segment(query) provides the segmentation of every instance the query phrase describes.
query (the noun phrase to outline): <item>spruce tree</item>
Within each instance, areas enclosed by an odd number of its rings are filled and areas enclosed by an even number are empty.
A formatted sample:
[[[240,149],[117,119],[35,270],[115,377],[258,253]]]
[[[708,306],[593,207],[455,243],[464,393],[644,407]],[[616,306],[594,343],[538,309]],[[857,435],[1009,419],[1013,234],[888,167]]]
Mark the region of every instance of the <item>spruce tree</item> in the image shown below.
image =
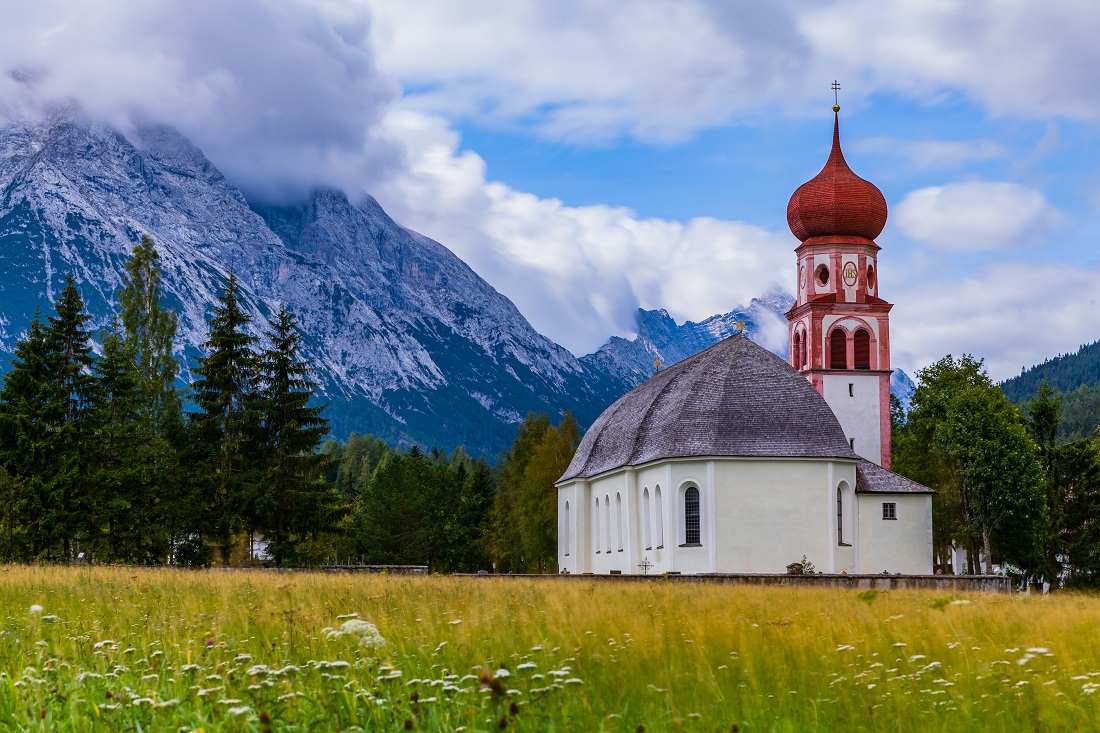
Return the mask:
[[[198,377],[192,385],[197,412],[193,416],[197,448],[205,463],[204,474],[195,478],[203,485],[200,499],[201,515],[197,517],[195,529],[211,538],[221,550],[223,562],[228,560],[234,533],[245,528],[251,509],[249,505],[253,449],[258,441],[260,417],[254,407],[254,394],[256,386],[257,355],[254,350],[257,339],[246,331],[252,319],[244,310],[241,288],[235,274],[231,271],[215,307],[204,348],[207,354],[200,358],[195,372]]]
[[[52,379],[52,356],[47,341],[47,330],[42,321],[40,311],[36,309],[26,336],[16,344],[12,368],[5,377],[0,397],[0,463],[13,478],[22,485],[9,508],[9,535],[12,555],[25,560],[33,559],[46,550],[48,543],[47,495],[44,483],[55,445],[53,428],[56,424],[58,403]]]
[[[55,307],[57,315],[49,318],[46,340],[53,372],[49,375],[54,385],[57,421],[51,442],[55,444],[47,485],[53,511],[53,534],[61,543],[63,560],[75,559],[74,541],[88,532],[87,520],[91,509],[86,471],[89,428],[88,414],[94,385],[91,369],[93,361],[89,332],[85,327],[90,319],[73,277],[69,275]]]
[[[262,418],[263,458],[263,478],[256,501],[256,525],[263,533],[276,565],[282,566],[293,556],[295,540],[307,534],[325,531],[332,525],[336,496],[332,486],[322,479],[325,457],[316,452],[321,440],[328,432],[327,420],[321,416],[325,406],[310,406],[316,385],[310,380],[310,365],[300,356],[301,337],[294,317],[283,306],[278,313],[267,336],[271,345],[260,354],[258,375],[259,397],[257,404]]]

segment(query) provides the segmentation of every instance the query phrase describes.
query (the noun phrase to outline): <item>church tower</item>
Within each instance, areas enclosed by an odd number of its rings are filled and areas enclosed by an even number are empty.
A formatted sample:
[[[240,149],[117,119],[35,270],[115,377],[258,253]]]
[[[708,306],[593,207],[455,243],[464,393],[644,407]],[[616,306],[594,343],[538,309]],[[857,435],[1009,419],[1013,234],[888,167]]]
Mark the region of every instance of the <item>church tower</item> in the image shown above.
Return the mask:
[[[890,469],[891,455],[889,315],[892,305],[879,297],[877,256],[880,248],[874,241],[887,221],[887,204],[878,187],[854,174],[844,160],[839,137],[838,105],[834,105],[834,127],[831,153],[821,173],[795,190],[787,207],[788,226],[801,243],[797,248],[797,300],[786,316],[789,322],[790,363],[810,381],[835,413],[856,454]]]

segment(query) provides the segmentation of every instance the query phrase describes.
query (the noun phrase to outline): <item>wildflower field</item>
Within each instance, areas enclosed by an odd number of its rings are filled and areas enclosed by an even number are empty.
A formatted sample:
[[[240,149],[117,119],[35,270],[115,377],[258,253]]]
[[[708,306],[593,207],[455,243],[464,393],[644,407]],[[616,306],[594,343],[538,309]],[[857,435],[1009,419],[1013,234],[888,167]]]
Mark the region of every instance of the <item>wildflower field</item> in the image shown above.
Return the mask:
[[[1066,594],[1051,597],[949,596],[918,592],[863,594],[851,591],[740,587],[662,582],[631,583],[594,580],[369,576],[345,574],[6,567],[0,568],[0,729],[36,731],[132,730],[136,731],[519,730],[536,731],[1095,730],[1100,718],[1100,598]]]

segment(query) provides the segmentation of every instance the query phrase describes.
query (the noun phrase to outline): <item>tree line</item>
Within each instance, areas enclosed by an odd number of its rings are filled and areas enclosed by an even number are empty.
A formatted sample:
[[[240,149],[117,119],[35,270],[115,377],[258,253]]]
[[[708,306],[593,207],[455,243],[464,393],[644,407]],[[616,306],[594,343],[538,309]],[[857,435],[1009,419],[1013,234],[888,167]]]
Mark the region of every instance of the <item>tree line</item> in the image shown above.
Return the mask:
[[[146,236],[133,250],[118,297],[118,315],[110,326],[94,334],[76,281],[69,276],[48,317],[38,311],[18,344],[0,392],[0,558],[7,561],[102,562],[193,565],[264,562],[280,566],[305,566],[336,562],[427,564],[435,571],[554,571],[556,559],[556,497],[551,484],[564,471],[578,442],[577,424],[568,414],[557,427],[544,415],[531,415],[521,425],[514,445],[494,466],[463,451],[396,449],[373,437],[354,434],[342,444],[326,438],[328,427],[294,316],[283,307],[269,321],[262,340],[255,337],[237,277],[230,272],[213,305],[206,340],[191,370],[193,381],[187,390],[178,389],[179,363],[173,354],[178,316],[164,305],[159,259],[154,242]]]
[[[933,539],[936,572],[950,572],[952,548],[966,550],[965,573],[992,572],[995,563],[1024,581],[1045,581],[1053,586],[1094,587],[1100,584],[1100,460],[1100,444],[1095,435],[1067,442],[1058,439],[1063,417],[1062,399],[1043,381],[1036,396],[1019,409],[988,376],[981,360],[965,355],[959,359],[948,356],[920,372],[908,415],[902,413],[895,402],[893,433],[893,469],[938,491],[933,500]]]

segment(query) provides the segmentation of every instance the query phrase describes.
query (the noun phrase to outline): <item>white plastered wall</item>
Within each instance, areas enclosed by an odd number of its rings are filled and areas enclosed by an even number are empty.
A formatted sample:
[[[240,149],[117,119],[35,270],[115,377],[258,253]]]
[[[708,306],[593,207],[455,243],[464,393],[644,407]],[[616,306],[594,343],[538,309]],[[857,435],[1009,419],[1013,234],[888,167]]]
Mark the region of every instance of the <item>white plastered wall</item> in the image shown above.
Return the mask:
[[[827,373],[822,375],[823,397],[839,421],[846,437],[854,440],[853,449],[859,455],[877,464],[881,463],[881,428],[880,421],[881,377],[877,374],[872,374],[855,370],[850,370],[840,373]]]
[[[858,536],[858,573],[873,573],[932,574],[932,497],[927,494],[857,494]],[[883,503],[894,503],[896,520],[883,519]]]

